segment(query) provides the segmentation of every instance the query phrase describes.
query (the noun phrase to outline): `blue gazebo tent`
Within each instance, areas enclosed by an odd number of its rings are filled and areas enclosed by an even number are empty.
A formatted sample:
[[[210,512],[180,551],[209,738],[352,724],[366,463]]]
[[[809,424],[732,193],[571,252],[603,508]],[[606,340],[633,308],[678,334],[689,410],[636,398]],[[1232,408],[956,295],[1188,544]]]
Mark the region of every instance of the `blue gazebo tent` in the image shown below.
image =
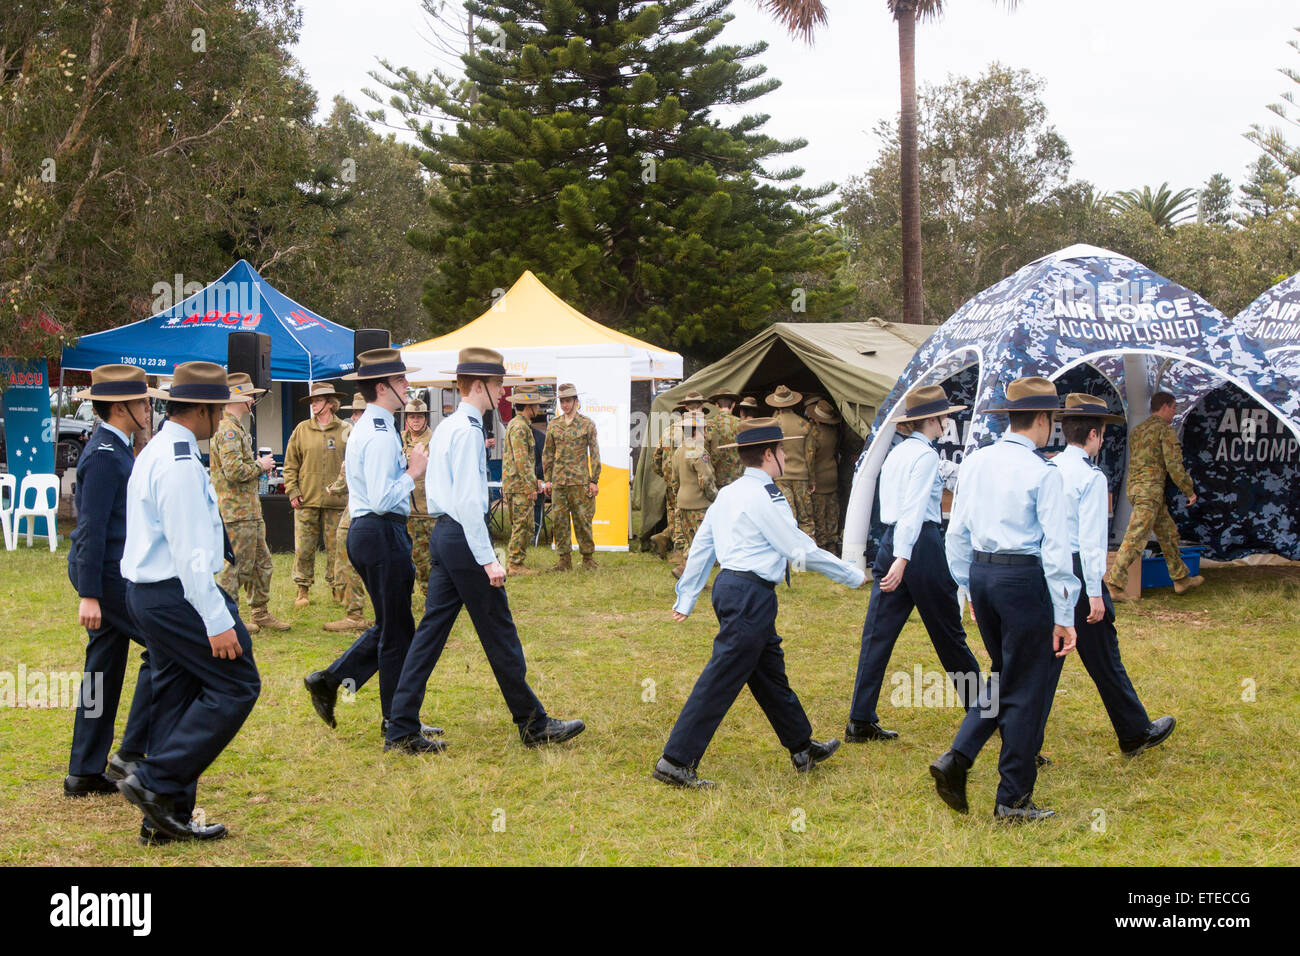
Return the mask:
[[[62,366],[66,369],[90,370],[102,364],[120,363],[138,365],[153,375],[169,376],[177,364],[197,360],[227,364],[227,337],[231,331],[248,330],[271,335],[271,378],[281,382],[303,382],[336,378],[353,369],[353,330],[330,321],[275,289],[243,258],[217,280],[172,307],[140,321],[80,338],[76,344],[62,349]]]

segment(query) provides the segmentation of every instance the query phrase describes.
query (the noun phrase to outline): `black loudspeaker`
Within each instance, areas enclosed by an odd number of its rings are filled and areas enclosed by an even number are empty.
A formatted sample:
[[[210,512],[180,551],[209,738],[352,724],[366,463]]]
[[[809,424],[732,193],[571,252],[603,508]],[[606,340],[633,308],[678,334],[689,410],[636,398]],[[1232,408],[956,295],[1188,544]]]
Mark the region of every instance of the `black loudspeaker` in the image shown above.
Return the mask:
[[[354,332],[354,370],[359,366],[359,355],[372,349],[389,348],[391,344],[390,331],[381,329],[359,329]]]
[[[249,331],[233,331],[228,336],[228,354],[227,371],[231,374],[242,372],[248,374],[254,388],[269,389],[272,383],[271,374],[271,339],[268,334]]]

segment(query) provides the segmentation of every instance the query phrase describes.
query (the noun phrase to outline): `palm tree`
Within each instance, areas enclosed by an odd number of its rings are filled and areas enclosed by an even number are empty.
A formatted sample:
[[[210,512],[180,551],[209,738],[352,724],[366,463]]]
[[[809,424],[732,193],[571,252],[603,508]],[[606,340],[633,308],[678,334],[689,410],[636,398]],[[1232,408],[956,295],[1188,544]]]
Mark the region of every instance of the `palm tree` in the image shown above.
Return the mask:
[[[919,154],[917,138],[917,106],[915,82],[915,25],[921,20],[938,18],[944,10],[944,0],[885,0],[890,13],[898,24],[901,104],[900,117],[900,159],[903,285],[903,322],[923,323],[923,305],[921,227],[919,185]],[[815,27],[828,21],[827,12],[822,0],[758,0],[758,4],[795,35],[810,43]],[[1020,0],[1002,0],[1008,10],[1014,9]]]
[[[1141,191],[1133,189],[1119,193],[1112,200],[1113,207],[1120,212],[1136,209],[1147,212],[1158,227],[1169,229],[1191,217],[1196,207],[1197,192],[1192,189],[1184,189],[1172,194],[1166,181],[1154,193],[1149,186],[1144,186]]]

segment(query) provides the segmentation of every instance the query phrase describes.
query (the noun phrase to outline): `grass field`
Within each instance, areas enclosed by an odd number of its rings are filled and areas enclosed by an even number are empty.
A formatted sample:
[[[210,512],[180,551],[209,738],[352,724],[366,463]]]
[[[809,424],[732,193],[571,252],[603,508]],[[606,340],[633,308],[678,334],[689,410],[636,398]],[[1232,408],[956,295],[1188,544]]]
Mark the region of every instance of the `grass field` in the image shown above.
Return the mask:
[[[351,639],[320,630],[341,612],[315,587],[313,607],[294,612],[287,556],[276,556],[271,610],[295,625],[290,633],[253,636],[263,693],[243,731],[200,781],[199,805],[233,832],[221,843],[145,849],[135,843],[139,815],[117,796],[69,800],[61,792],[73,722],[70,709],[0,708],[0,864],[183,864],[1084,864],[1294,864],[1300,857],[1296,745],[1300,724],[1300,572],[1260,569],[1209,571],[1206,586],[1180,599],[1165,590],[1117,611],[1125,663],[1152,717],[1172,712],[1179,726],[1166,744],[1132,761],[1121,756],[1099,700],[1077,657],[1067,661],[1043,747],[1055,763],[1040,774],[1035,799],[1060,813],[1052,822],[1021,828],[998,826],[990,818],[996,781],[996,738],[970,774],[971,816],[955,815],[935,797],[926,765],[950,743],[960,712],[946,707],[895,707],[882,698],[882,721],[903,735],[893,743],[849,745],[809,776],[797,775],[748,691],[743,692],[701,763],[701,773],[722,784],[710,793],[679,793],[653,781],[648,773],[709,651],[715,623],[706,593],[685,625],[669,621],[672,578],[653,555],[599,555],[600,571],[520,578],[508,587],[535,689],[555,716],[585,718],[589,731],[571,743],[537,752],[522,748],[466,615],[462,616],[431,682],[423,716],[447,729],[448,753],[422,758],[382,753],[376,685],[338,707],[339,729],[331,731],[315,715],[300,679],[333,659]],[[820,737],[842,736],[867,597],[809,575],[778,591],[789,675]],[[66,544],[54,555],[41,548],[0,553],[0,671],[80,671],[85,647],[66,573]],[[890,673],[939,670],[937,659],[915,615],[896,648]],[[530,567],[549,567],[551,553],[533,552]],[[119,731],[134,678],[134,662],[119,716]],[[975,628],[968,626],[972,646],[987,665]]]

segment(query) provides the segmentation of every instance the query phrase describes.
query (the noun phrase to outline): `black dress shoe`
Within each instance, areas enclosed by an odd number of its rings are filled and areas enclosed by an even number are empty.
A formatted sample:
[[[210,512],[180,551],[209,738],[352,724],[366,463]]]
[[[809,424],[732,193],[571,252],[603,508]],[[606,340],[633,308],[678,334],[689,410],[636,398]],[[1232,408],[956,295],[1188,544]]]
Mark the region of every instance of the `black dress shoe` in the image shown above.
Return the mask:
[[[1031,822],[1050,818],[1056,815],[1054,810],[1037,808],[1030,800],[1024,800],[1020,805],[1013,807],[998,803],[995,805],[994,818],[1001,821],[1012,822]]]
[[[855,721],[850,719],[847,723],[845,733],[845,741],[852,742],[885,741],[898,738],[899,734],[895,731],[883,729],[878,722]]]
[[[142,846],[154,846],[170,844],[179,841],[154,827],[146,820],[141,826],[138,841]],[[221,824],[215,824],[199,826],[191,823],[190,828],[194,839],[200,841],[208,841],[225,838],[228,834],[227,828]]]
[[[426,724],[421,721],[420,726],[420,733],[426,736],[442,736],[444,732],[443,728]],[[381,720],[381,736],[386,737],[389,721],[386,717]]]
[[[131,754],[127,755],[119,751],[109,756],[104,774],[107,778],[113,781],[121,781],[135,772],[144,756]]]
[[[814,740],[810,741],[810,745],[807,749],[791,754],[792,762],[797,772],[806,772],[827,759],[837,751],[841,744],[839,739],[834,738],[824,743]]]
[[[1036,768],[1043,768],[1052,764],[1052,760],[1044,754],[1038,753],[1035,758]]]
[[[699,778],[693,769],[688,767],[679,767],[661,756],[658,760],[652,775],[655,779],[673,786],[688,789],[707,789],[717,786],[713,781]]]
[[[431,739],[419,733],[392,740],[385,740],[384,751],[395,750],[410,754],[441,753],[446,750],[447,745],[444,741]]]
[[[304,685],[310,694],[313,706],[316,712],[325,723],[332,728],[336,727],[334,712],[337,696],[337,692],[340,682],[326,671],[316,671],[304,677]]]
[[[1128,757],[1133,757],[1160,744],[1171,734],[1174,729],[1176,721],[1172,716],[1164,716],[1151,723],[1145,736],[1133,741],[1121,742],[1121,748],[1124,755]]]
[[[118,789],[127,801],[138,808],[153,827],[176,840],[190,840],[198,838],[187,820],[181,819],[176,810],[173,798],[147,790],[133,773],[118,784]]]
[[[950,750],[934,761],[930,766],[930,772],[935,781],[937,793],[946,804],[958,812],[967,813],[969,809],[966,794],[967,768],[961,764],[956,753]]]
[[[547,718],[546,722],[540,729],[532,730],[524,728],[520,729],[521,740],[525,746],[534,747],[566,741],[575,737],[586,729],[585,723],[579,719],[564,721],[553,718]]]
[[[108,794],[117,792],[117,784],[103,773],[84,775],[66,775],[63,785],[64,792],[66,796],[77,798],[84,797],[94,794]]]

